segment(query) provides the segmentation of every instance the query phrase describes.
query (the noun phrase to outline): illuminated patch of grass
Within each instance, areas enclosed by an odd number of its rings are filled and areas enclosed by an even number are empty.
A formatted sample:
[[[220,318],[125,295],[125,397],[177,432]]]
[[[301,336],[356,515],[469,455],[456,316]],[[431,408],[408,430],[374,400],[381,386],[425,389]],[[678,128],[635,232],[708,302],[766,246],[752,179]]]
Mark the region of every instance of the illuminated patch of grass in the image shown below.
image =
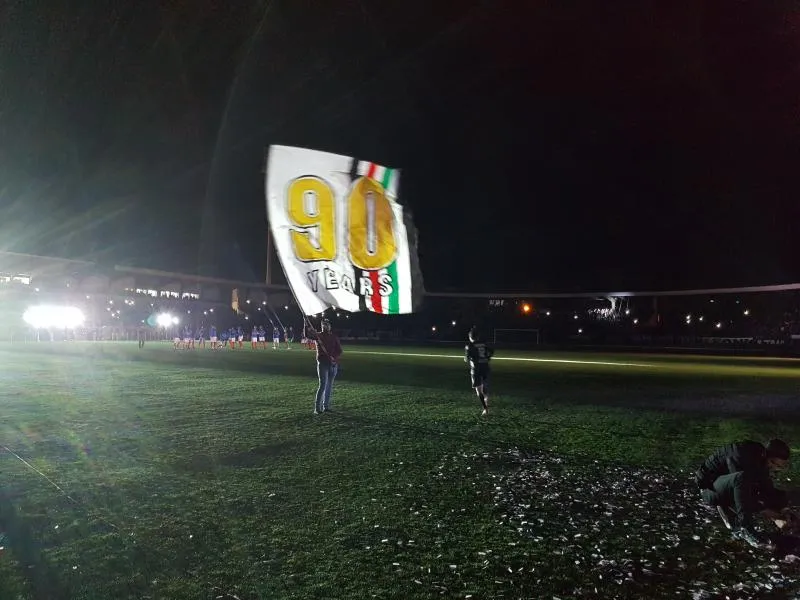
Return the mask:
[[[576,583],[567,581],[572,571],[547,567],[551,557],[503,519],[490,482],[511,468],[500,457],[511,447],[563,457],[584,469],[601,469],[603,464],[669,469],[692,467],[714,446],[738,437],[799,439],[794,396],[800,378],[792,362],[611,355],[518,355],[533,358],[645,363],[647,367],[554,362],[496,361],[490,419],[479,418],[479,407],[456,351],[440,351],[441,357],[360,354],[348,347],[334,394],[334,413],[313,417],[314,357],[305,351],[174,352],[169,345],[85,344],[32,344],[0,348],[0,381],[5,397],[0,409],[0,439],[67,492],[71,500],[8,453],[0,453],[0,480],[6,499],[0,510],[0,519],[10,533],[8,558],[0,558],[0,597],[129,598],[198,599],[234,594],[242,598],[427,598],[440,593],[456,597],[496,597],[515,589],[521,597],[570,596]],[[489,459],[442,470],[453,457],[485,454]],[[394,352],[438,354],[426,349],[390,349]],[[675,580],[664,579],[664,594],[674,593]],[[486,559],[486,549],[501,552],[504,560]]]

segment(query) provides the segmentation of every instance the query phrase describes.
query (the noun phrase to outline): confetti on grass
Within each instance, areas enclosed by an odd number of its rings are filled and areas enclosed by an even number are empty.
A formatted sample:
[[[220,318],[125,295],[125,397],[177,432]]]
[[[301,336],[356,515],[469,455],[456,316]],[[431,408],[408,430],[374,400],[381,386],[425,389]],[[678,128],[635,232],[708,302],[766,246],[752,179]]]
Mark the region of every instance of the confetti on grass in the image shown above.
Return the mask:
[[[800,598],[800,566],[792,554],[779,556],[755,549],[733,540],[712,510],[700,503],[691,473],[567,459],[554,455],[499,450],[493,453],[452,455],[441,463],[436,476],[443,479],[465,476],[468,468],[477,490],[484,490],[491,498],[501,526],[511,528],[521,539],[507,544],[506,554],[532,556],[531,564],[505,568],[512,585],[531,585],[540,577],[556,578],[565,585],[563,593],[571,597],[634,597],[751,598],[780,592],[780,597]],[[476,561],[485,560],[489,549],[479,552]],[[475,469],[475,463],[488,468]]]

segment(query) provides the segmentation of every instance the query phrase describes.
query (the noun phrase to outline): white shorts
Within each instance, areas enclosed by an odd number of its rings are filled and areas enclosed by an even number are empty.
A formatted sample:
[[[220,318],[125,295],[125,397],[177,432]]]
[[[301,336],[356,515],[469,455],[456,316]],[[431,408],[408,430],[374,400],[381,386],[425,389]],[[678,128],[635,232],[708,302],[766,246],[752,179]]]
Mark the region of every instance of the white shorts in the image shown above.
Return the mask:
[[[259,336],[258,339],[259,342],[265,342],[266,340],[266,338],[262,336]]]
[[[217,342],[218,340],[219,339],[215,336],[211,336],[213,337],[210,337],[210,341],[213,342]]]
[[[276,343],[280,343],[280,338],[273,338],[273,342]]]
[[[183,342],[184,341],[186,343],[190,343],[192,341],[191,338],[184,338]]]
[[[244,340],[244,336],[238,336],[238,338],[237,338],[239,342],[243,341]]]
[[[182,340],[180,339],[182,338],[176,337],[173,339],[174,343],[178,343]]]

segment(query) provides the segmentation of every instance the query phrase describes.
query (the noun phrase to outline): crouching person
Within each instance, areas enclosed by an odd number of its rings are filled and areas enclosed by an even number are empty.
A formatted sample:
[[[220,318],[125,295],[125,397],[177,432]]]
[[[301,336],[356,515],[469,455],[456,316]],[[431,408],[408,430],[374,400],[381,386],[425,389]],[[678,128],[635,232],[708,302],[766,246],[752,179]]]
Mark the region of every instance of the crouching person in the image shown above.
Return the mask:
[[[761,512],[766,517],[777,521],[786,518],[779,512],[788,506],[787,492],[774,488],[769,471],[787,468],[791,451],[786,443],[774,438],[766,446],[754,441],[735,442],[720,448],[707,458],[696,474],[696,481],[704,501],[711,506],[715,506],[725,526],[732,531],[734,538],[744,541],[754,547],[768,547],[768,541],[755,531],[753,523],[754,514]]]

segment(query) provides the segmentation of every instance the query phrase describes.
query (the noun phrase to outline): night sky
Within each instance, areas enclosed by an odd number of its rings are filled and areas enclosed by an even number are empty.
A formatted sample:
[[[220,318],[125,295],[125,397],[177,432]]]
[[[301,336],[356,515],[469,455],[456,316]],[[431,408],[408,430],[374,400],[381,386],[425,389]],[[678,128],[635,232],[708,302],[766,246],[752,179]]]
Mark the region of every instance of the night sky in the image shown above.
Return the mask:
[[[266,233],[262,168],[269,144],[297,145],[362,157],[403,169],[402,194],[419,228],[421,262],[428,290],[493,291],[553,291],[655,289],[800,282],[800,8],[789,2],[690,1],[634,2],[462,0],[288,0],[85,2],[0,0],[0,249],[254,280],[264,279]]]

